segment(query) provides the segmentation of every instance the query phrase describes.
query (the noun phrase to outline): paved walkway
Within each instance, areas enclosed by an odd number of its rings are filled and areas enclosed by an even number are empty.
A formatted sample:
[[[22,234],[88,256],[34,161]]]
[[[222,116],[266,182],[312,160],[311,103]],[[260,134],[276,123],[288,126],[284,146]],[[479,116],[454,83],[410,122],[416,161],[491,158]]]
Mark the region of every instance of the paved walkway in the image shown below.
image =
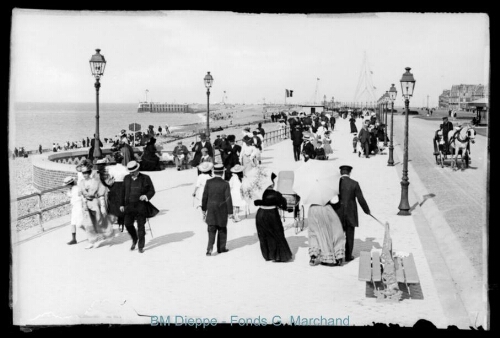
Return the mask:
[[[429,267],[428,258],[439,256],[428,242],[433,240],[431,235],[423,244],[419,235],[427,234],[425,220],[418,205],[411,217],[396,216],[400,193],[399,167],[387,167],[387,154],[365,159],[353,154],[348,120],[339,119],[333,135],[334,155],[329,159],[339,165],[349,163],[354,167],[351,177],[359,182],[373,214],[379,219],[390,223],[394,252],[403,251],[414,255],[423,294],[423,300],[404,300],[396,304],[382,303],[366,296],[366,283],[358,280],[359,252],[382,248],[384,229],[360,210],[360,226],[356,231],[354,253],[356,259],[341,267],[309,266],[307,229],[297,234],[291,226],[293,219],[288,217],[284,224],[286,237],[295,258],[289,263],[266,262],[261,255],[255,225],[255,209],[252,205],[250,217],[238,223],[228,223],[228,253],[206,257],[207,228],[201,217],[201,211],[193,206],[192,192],[196,178],[196,169],[177,172],[173,170],[149,173],[156,188],[156,194],[152,201],[162,212],[149,221],[153,232],[147,231],[145,252],[130,251],[131,240],[128,234],[119,232],[113,240],[97,249],[84,250],[87,243],[83,230],[77,233],[78,245],[65,245],[70,238],[70,227],[63,227],[13,246],[13,291],[14,325],[106,323],[118,324],[151,323],[151,316],[170,316],[171,323],[182,318],[216,318],[218,323],[241,319],[270,322],[279,315],[283,323],[290,323],[292,318],[340,318],[345,324],[359,326],[377,323],[391,323],[412,327],[418,319],[428,319],[440,328],[455,325],[460,328],[469,328],[468,315],[446,272],[445,266],[440,270],[441,276],[433,276],[434,265]],[[276,172],[298,168],[302,163],[293,161],[291,140],[285,140],[264,149],[262,163]],[[410,193],[410,206],[419,201]],[[438,266],[442,261],[435,258],[433,262]]]

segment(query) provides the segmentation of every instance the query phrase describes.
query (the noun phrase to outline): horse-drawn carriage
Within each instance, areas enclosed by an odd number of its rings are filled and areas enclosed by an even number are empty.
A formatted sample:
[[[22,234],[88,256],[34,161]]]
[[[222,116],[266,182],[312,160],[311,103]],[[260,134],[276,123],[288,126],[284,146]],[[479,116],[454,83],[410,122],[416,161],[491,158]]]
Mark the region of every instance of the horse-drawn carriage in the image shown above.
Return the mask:
[[[458,169],[457,161],[460,154],[462,165],[462,169],[467,168],[471,162],[470,155],[470,143],[474,143],[476,132],[469,124],[459,127],[455,130],[449,130],[448,135],[447,142],[443,135],[443,130],[437,130],[433,139],[434,155],[436,160],[436,164],[440,165],[443,169],[446,160],[451,160],[451,166],[454,170]]]

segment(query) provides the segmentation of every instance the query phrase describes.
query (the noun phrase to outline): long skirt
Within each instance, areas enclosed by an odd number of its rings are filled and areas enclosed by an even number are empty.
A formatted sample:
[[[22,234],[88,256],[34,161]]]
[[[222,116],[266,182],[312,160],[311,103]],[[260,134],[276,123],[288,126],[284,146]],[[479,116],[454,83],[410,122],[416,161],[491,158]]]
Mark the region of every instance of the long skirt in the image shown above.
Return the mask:
[[[124,224],[124,213],[120,211],[121,196],[123,189],[123,182],[114,182],[109,191],[108,196],[109,214],[116,216],[120,225]]]
[[[87,204],[87,210],[83,209],[83,225],[85,229],[89,243],[94,243],[98,241],[107,239],[113,237],[114,231],[112,224],[112,216],[108,215],[105,216],[101,213],[100,208],[98,201],[94,199],[95,200],[83,202]]]
[[[358,131],[355,123],[353,122],[351,122],[350,125],[351,133],[357,133]]]
[[[346,240],[340,219],[330,205],[321,206],[319,205],[311,205],[308,212],[309,253],[309,255],[318,257],[322,263],[335,263],[340,259],[345,257],[345,246]]]
[[[259,209],[256,215],[256,226],[262,254],[266,261],[273,260],[277,262],[284,262],[289,261],[292,257],[292,253],[287,242],[284,234],[284,230],[279,213],[277,208],[271,209],[265,209],[259,208]]]

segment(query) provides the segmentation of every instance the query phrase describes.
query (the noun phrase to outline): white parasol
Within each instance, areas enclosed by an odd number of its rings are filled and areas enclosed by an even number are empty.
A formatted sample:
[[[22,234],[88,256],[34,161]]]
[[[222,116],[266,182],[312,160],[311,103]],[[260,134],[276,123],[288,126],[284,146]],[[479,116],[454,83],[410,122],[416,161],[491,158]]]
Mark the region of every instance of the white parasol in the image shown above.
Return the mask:
[[[331,161],[309,160],[294,171],[295,175],[293,189],[300,197],[304,205],[313,204],[324,205],[335,196],[339,194],[339,186],[340,174],[337,166]]]
[[[254,204],[250,202],[263,198],[262,197],[264,192],[273,182],[271,178],[272,172],[268,169],[261,166],[257,166],[248,170],[246,174],[243,178],[240,190],[242,196],[248,204]]]

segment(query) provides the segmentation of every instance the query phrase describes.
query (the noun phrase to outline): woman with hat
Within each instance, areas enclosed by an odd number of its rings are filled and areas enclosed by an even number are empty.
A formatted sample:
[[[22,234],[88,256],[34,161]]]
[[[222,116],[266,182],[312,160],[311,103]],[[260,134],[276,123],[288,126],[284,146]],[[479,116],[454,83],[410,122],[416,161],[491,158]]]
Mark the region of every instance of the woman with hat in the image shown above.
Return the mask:
[[[70,202],[72,207],[71,212],[71,219],[70,224],[72,235],[72,240],[66,244],[72,245],[77,243],[76,238],[76,228],[82,226],[83,217],[82,200],[79,191],[79,189],[75,181],[74,177],[66,177],[64,180],[64,185],[69,187],[68,195],[70,198]]]
[[[356,120],[352,114],[350,120],[349,118],[350,126],[350,131],[351,129],[350,133],[356,133],[358,132],[356,124]]]
[[[273,183],[263,193],[262,199],[254,201],[254,205],[259,207],[256,216],[256,227],[262,255],[266,261],[285,262],[291,260],[293,256],[284,234],[284,230],[278,208],[286,210],[287,206],[287,201],[280,192],[273,190],[275,176],[274,172],[271,176]]]
[[[143,154],[141,158],[141,171],[157,171],[161,170],[160,165],[160,159],[157,155],[157,150],[155,145],[156,141],[155,137],[151,137],[144,149]]]
[[[124,213],[120,211],[121,198],[123,190],[123,181],[125,176],[129,174],[128,169],[123,165],[121,163],[123,159],[123,156],[119,150],[113,154],[116,164],[108,167],[108,174],[110,182],[112,182],[108,195],[109,213],[117,217],[118,227],[122,233],[124,229]]]
[[[253,143],[252,138],[245,136],[243,139],[243,144],[242,149],[240,153],[240,156],[239,161],[244,168],[243,173],[246,177],[246,173],[252,168],[257,166],[257,157],[256,148],[252,145]]]
[[[233,174],[229,181],[233,206],[234,222],[239,222],[240,220],[238,215],[240,210],[245,208],[247,205],[244,199],[242,198],[240,190],[243,177],[243,173],[244,167],[241,165],[237,164],[230,170]]]
[[[207,161],[197,166],[198,170],[200,173],[198,176],[194,191],[192,195],[197,200],[196,207],[201,207],[202,202],[202,198],[204,190],[207,180],[212,179],[212,170],[214,166],[213,162]]]
[[[326,159],[328,159],[329,154],[333,154],[333,150],[331,146],[332,141],[331,138],[331,132],[327,130],[324,135],[323,139],[322,140],[323,146],[325,153]]]
[[[113,236],[113,228],[107,211],[106,188],[97,176],[91,176],[92,170],[92,166],[89,162],[80,168],[84,179],[79,181],[78,186],[83,202],[83,225],[86,231],[89,244],[86,249],[97,247],[105,240]]]

